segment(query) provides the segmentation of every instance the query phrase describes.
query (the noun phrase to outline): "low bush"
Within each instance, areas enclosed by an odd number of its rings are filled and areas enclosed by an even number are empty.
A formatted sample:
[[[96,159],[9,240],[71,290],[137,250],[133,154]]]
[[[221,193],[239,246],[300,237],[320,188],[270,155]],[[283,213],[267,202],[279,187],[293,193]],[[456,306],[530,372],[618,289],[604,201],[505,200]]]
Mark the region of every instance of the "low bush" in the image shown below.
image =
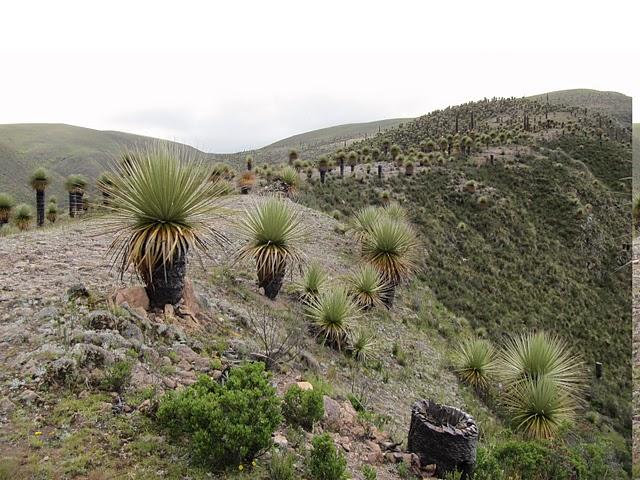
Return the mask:
[[[343,454],[338,452],[330,435],[325,433],[321,435],[314,437],[312,441],[312,449],[309,454],[307,461],[308,475],[314,480],[343,480],[347,478],[346,469],[346,460]]]
[[[282,420],[280,401],[276,395],[275,389],[269,382],[270,377],[262,363],[251,363],[232,369],[227,380],[222,386],[207,376],[201,376],[196,383],[180,391],[169,392],[161,399],[157,415],[158,422],[173,438],[187,441],[197,460],[218,468],[236,465],[250,460],[271,445],[271,436]]]
[[[283,406],[283,414],[287,422],[293,425],[298,425],[307,430],[311,428],[315,422],[321,419],[324,414],[324,405],[322,392],[318,390],[302,390],[298,385],[294,384],[285,392]]]
[[[295,480],[294,456],[287,452],[281,452],[275,451],[270,460],[268,468],[269,472],[269,480]]]

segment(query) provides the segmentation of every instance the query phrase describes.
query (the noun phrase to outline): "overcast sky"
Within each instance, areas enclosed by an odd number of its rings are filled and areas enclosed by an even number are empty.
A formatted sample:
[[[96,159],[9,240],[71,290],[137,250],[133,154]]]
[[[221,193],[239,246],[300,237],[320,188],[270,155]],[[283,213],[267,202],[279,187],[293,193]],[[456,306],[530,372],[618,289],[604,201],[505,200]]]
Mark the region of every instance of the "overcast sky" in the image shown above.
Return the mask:
[[[336,124],[415,116],[452,104],[494,96],[521,96],[568,88],[591,88],[640,95],[639,40],[632,21],[638,18],[635,2],[609,1],[591,9],[588,2],[538,0],[517,8],[514,1],[429,2],[425,1],[257,1],[86,1],[20,1],[4,2],[0,11],[0,123],[59,122],[101,129],[119,130],[182,141],[211,152],[230,152],[258,147],[297,133]],[[634,119],[640,118],[639,106],[636,102]]]

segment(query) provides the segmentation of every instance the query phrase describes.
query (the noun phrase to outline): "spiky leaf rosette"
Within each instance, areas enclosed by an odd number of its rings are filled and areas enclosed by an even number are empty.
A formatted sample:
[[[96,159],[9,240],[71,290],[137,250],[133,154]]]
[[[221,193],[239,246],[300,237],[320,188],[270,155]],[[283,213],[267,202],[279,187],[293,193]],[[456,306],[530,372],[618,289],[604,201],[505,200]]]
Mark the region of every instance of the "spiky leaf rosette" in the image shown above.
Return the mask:
[[[88,183],[86,178],[82,175],[74,174],[67,177],[65,181],[65,189],[70,192],[77,192],[84,191]]]
[[[317,297],[311,300],[306,310],[306,316],[311,320],[313,327],[323,339],[323,343],[328,343],[340,350],[345,344],[351,332],[353,322],[360,316],[360,310],[351,298],[345,288],[341,287],[334,287],[323,292]]]
[[[257,273],[260,283],[282,272],[286,266],[299,266],[302,262],[304,257],[299,245],[306,239],[306,231],[300,213],[295,209],[286,200],[275,197],[271,197],[262,203],[254,205],[252,209],[247,210],[238,225],[238,231],[245,241],[245,245],[238,251],[238,259],[251,258],[256,260]]]
[[[484,390],[488,387],[490,379],[495,373],[495,367],[496,353],[494,348],[488,341],[481,339],[473,339],[461,342],[455,355],[454,365],[457,373],[462,381],[475,388],[480,390]]]
[[[375,224],[380,218],[382,211],[381,209],[373,206],[367,206],[355,212],[349,223],[349,231],[358,241],[362,241],[365,236],[369,234]]]
[[[573,354],[567,343],[558,337],[542,332],[533,333],[527,332],[508,340],[499,356],[499,374],[504,383],[508,386],[516,385],[520,382],[530,379],[536,380],[543,377],[554,380],[560,389],[579,399],[586,383],[586,375],[583,362],[578,356]]]
[[[365,309],[383,305],[382,300],[387,293],[387,287],[376,268],[372,265],[368,264],[363,264],[356,270],[347,275],[345,280],[348,290],[353,297],[356,303]]]
[[[370,330],[363,328],[357,328],[350,333],[349,338],[349,343],[348,348],[353,358],[357,361],[362,363],[366,363],[374,356],[377,345],[376,337]]]
[[[32,174],[30,178],[30,184],[33,189],[37,191],[41,191],[45,190],[50,180],[48,172],[44,168],[40,167],[35,170]]]
[[[278,176],[279,179],[284,185],[288,194],[295,193],[299,189],[301,181],[300,176],[296,169],[290,166],[285,166],[279,171]]]
[[[2,193],[0,196],[0,219],[5,221],[8,219],[10,211],[14,207],[15,203],[14,199],[10,195]]]
[[[303,300],[307,301],[317,296],[326,283],[328,277],[326,272],[319,262],[313,261],[306,270],[301,280],[297,285],[299,291]]]
[[[211,225],[212,217],[221,215],[223,211],[218,200],[220,187],[214,182],[208,182],[209,174],[200,162],[186,149],[160,142],[143,147],[127,157],[131,160],[116,165],[111,184],[100,184],[100,189],[110,197],[109,213],[102,226],[106,232],[114,233],[115,237],[110,247],[113,262],[122,275],[131,265],[146,285],[150,285],[153,271],[160,267],[170,265],[175,259],[185,255],[189,251],[206,252],[212,242],[225,243],[225,237]]]
[[[416,269],[415,258],[415,252],[417,245],[416,234],[407,222],[397,221],[382,217],[375,223],[368,234],[364,236],[362,243],[362,257],[378,270],[385,282],[391,285],[396,285],[409,276]]]
[[[21,230],[26,230],[30,223],[33,218],[33,212],[30,206],[26,204],[21,204],[16,207],[14,215],[14,221],[17,227]]]
[[[503,400],[516,430],[521,432],[527,437],[533,439],[547,439],[552,438],[562,423],[570,420],[574,417],[576,405],[574,399],[563,389],[559,387],[557,381],[551,378],[544,377],[536,380],[532,379],[524,380],[508,391]]]
[[[398,202],[391,202],[385,206],[381,209],[381,213],[385,215],[389,218],[393,220],[400,221],[405,221],[409,218],[406,211]]]

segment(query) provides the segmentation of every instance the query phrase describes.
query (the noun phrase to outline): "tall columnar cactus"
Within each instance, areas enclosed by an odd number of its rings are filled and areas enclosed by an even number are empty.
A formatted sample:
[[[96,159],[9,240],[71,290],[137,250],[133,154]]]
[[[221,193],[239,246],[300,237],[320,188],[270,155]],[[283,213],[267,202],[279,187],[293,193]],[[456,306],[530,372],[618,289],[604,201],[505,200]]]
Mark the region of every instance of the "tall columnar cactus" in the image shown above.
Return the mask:
[[[44,225],[45,213],[45,190],[49,182],[49,176],[47,172],[44,168],[38,168],[32,173],[30,180],[30,184],[36,192],[37,220],[37,225],[40,227]]]

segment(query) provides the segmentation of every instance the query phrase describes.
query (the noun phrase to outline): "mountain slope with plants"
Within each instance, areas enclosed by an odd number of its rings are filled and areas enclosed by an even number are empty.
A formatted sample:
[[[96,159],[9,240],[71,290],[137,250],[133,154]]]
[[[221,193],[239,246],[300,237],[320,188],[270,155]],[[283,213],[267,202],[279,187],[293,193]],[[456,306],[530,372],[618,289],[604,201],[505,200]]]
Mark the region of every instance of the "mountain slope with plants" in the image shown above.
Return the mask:
[[[323,159],[328,169],[325,183],[313,179],[300,200],[307,205],[348,218],[364,206],[396,201],[403,206],[420,233],[421,249],[420,280],[450,312],[467,320],[478,336],[500,343],[505,337],[524,330],[543,330],[563,336],[582,353],[590,373],[588,400],[609,425],[630,438],[631,342],[629,249],[630,229],[628,208],[631,191],[631,131],[608,114],[573,106],[513,98],[486,100],[440,110]],[[359,166],[340,177],[339,163],[344,154],[355,156]],[[604,364],[602,378],[596,378],[596,362]],[[376,167],[381,166],[384,177],[379,180]]]
[[[570,89],[540,94],[528,97],[529,99],[541,102],[547,102],[547,97],[550,103],[567,105],[567,106],[588,108],[593,111],[607,114],[612,116],[622,124],[626,126],[630,124],[632,119],[631,108],[632,99],[628,96],[615,91],[602,91],[590,89]]]

